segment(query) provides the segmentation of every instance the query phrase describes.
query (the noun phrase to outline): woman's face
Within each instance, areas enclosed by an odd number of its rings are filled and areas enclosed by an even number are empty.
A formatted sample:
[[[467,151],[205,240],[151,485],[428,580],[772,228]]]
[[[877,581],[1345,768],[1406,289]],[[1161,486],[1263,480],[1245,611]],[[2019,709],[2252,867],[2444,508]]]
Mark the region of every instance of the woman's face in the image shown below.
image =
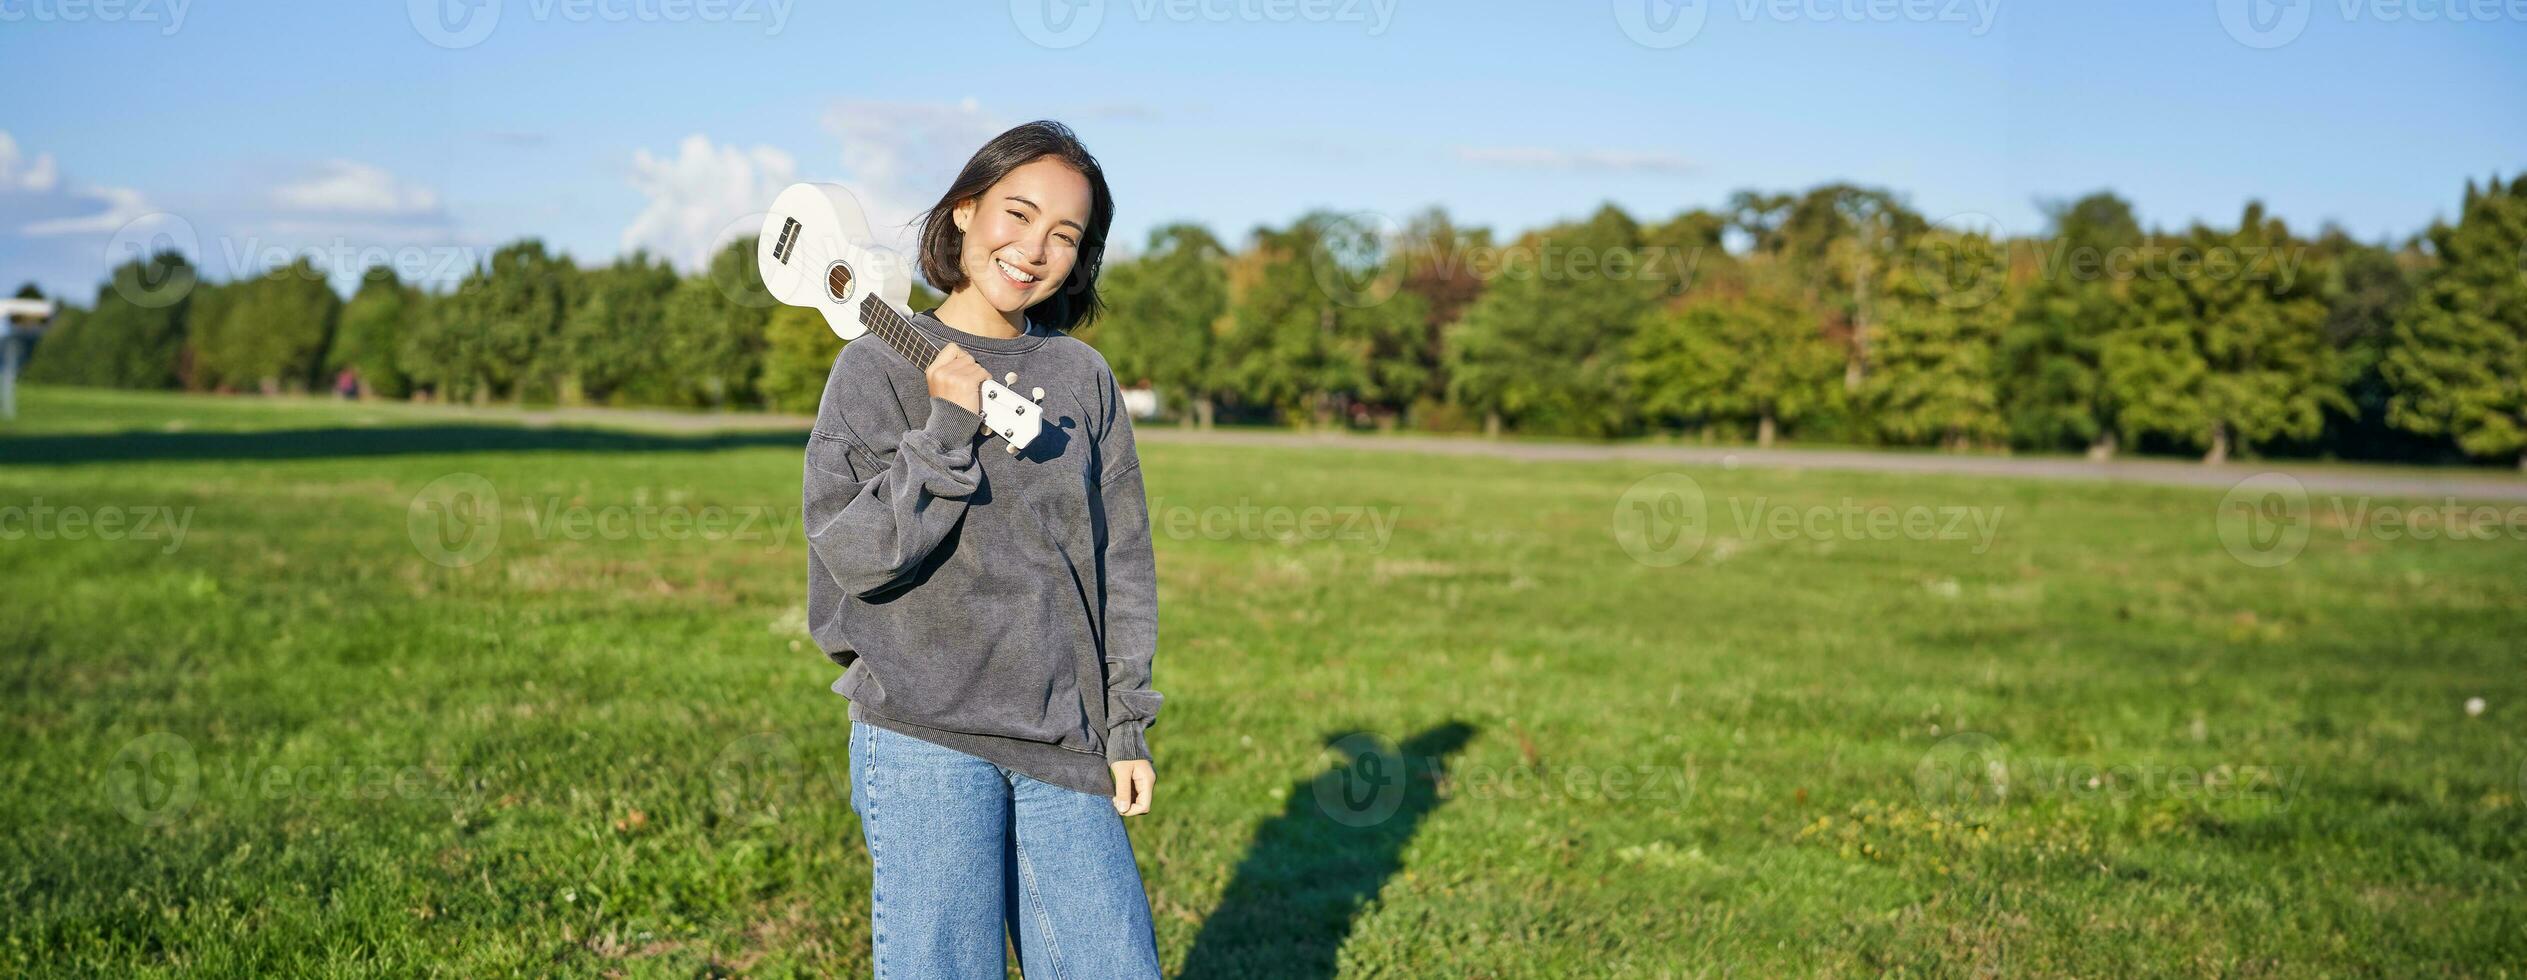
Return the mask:
[[[975,200],[957,206],[953,218],[963,234],[960,266],[970,284],[1001,313],[1015,313],[1056,295],[1077,261],[1093,205],[1092,190],[1086,178],[1054,157],[1042,157],[1014,169]]]

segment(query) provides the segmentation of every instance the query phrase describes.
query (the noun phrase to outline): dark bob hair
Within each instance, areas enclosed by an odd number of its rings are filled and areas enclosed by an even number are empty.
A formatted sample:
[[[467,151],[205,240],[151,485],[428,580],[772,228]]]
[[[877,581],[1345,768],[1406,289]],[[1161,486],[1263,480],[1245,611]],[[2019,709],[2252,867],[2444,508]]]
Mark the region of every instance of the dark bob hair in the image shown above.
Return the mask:
[[[967,162],[950,187],[924,217],[919,247],[919,270],[932,286],[948,294],[965,287],[968,280],[959,263],[964,235],[952,221],[957,204],[975,199],[1018,167],[1047,156],[1057,159],[1083,176],[1092,188],[1092,209],[1074,267],[1054,295],[1027,309],[1024,316],[1037,328],[1065,332],[1092,323],[1103,310],[1097,284],[1114,207],[1101,166],[1065,124],[1039,120],[1014,127],[990,140]]]

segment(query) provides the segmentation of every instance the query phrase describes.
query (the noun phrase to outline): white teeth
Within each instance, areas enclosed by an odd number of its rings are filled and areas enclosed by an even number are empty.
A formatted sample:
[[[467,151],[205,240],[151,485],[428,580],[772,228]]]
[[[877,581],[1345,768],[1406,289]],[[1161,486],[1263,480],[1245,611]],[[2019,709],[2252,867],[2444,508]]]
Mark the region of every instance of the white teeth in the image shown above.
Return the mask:
[[[995,264],[1009,277],[1024,284],[1034,284],[1040,277],[1029,275],[1013,267],[1003,260],[995,259]]]

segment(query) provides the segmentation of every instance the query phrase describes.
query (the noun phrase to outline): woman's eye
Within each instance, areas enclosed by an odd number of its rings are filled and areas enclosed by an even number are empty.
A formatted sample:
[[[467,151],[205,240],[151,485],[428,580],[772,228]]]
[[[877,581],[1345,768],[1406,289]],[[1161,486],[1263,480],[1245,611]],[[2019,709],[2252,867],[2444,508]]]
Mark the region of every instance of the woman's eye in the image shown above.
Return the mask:
[[[1025,215],[1017,210],[1012,209],[1005,212],[1023,222],[1026,220]]]

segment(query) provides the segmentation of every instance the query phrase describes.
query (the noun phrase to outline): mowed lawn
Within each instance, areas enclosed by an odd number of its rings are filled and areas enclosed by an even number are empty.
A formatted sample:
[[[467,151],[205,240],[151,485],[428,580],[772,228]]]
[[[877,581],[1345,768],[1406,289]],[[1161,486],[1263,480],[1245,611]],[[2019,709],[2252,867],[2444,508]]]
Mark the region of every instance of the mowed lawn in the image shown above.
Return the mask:
[[[2312,499],[2290,560],[2289,523],[2222,544],[2218,490],[1606,462],[1549,464],[1352,450],[1151,443],[1143,447],[1162,581],[1156,812],[1130,820],[1170,976],[2519,975],[2527,941],[2527,512],[2460,512],[2457,541],[2437,501]],[[411,409],[31,389],[0,444],[0,974],[867,975],[867,861],[847,799],[845,702],[827,689],[839,672],[804,637],[799,433],[529,429]]]

